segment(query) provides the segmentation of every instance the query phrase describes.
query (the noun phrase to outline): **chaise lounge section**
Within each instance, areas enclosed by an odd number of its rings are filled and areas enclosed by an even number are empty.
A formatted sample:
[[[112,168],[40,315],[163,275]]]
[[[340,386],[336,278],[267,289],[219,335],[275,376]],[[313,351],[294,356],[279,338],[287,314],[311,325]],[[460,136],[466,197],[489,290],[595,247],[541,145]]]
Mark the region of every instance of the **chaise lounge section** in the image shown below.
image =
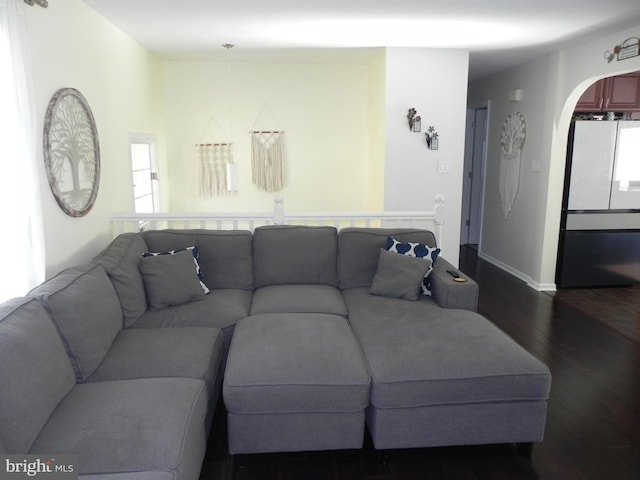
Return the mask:
[[[542,441],[551,379],[548,368],[482,316],[474,312],[477,300],[477,287],[471,281],[456,283],[446,270],[456,270],[445,260],[439,257],[431,278],[432,298],[422,296],[416,301],[370,294],[372,285],[381,272],[373,260],[390,237],[402,242],[411,242],[436,247],[432,232],[403,230],[389,231],[377,229],[345,229],[340,232],[340,286],[348,308],[350,324],[365,354],[372,377],[371,396],[367,414],[367,424],[375,447],[380,449],[499,443],[529,443]]]

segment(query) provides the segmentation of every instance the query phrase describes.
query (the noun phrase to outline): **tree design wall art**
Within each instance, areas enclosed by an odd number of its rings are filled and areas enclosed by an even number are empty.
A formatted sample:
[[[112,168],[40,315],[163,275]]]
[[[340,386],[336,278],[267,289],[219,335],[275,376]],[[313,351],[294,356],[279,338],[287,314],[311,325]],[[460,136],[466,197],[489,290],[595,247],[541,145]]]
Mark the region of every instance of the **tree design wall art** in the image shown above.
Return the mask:
[[[63,211],[70,216],[77,217],[86,215],[92,207],[97,196],[100,173],[100,156],[98,136],[93,115],[85,98],[78,90],[71,88],[64,88],[57,91],[51,99],[45,116],[43,143],[45,166],[50,187],[57,202]]]
[[[513,206],[518,194],[522,152],[526,135],[526,126],[524,118],[520,112],[515,112],[507,116],[502,128],[501,135],[500,190],[502,208],[505,218],[507,218]]]

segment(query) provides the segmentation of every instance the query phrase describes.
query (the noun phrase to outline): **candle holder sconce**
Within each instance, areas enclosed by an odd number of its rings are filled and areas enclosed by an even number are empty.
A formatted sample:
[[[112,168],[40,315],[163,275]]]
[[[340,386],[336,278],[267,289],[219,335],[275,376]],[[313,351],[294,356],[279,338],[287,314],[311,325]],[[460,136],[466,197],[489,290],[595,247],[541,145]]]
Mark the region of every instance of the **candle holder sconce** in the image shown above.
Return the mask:
[[[430,126],[425,134],[427,144],[429,149],[432,150],[438,150],[439,144],[438,134],[434,127],[435,126]]]
[[[421,117],[417,115],[415,108],[408,109],[407,117],[409,125],[410,131],[415,132],[421,132]]]

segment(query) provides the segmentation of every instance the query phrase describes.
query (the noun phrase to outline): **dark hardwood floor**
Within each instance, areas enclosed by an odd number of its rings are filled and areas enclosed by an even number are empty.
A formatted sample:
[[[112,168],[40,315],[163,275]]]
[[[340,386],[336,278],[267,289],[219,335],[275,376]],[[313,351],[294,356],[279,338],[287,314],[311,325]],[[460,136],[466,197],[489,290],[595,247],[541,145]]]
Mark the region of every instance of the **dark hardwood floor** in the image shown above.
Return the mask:
[[[564,290],[554,293],[537,292],[507,273],[479,259],[472,248],[463,248],[461,252],[461,268],[480,284],[479,311],[549,366],[553,376],[544,442],[535,445],[530,459],[518,455],[513,445],[497,445],[382,451],[375,451],[368,440],[363,450],[259,455],[246,456],[241,465],[227,453],[224,406],[218,408],[200,480],[234,479],[239,480],[269,479],[288,480],[402,480],[424,479],[467,480],[493,479],[640,480],[640,291],[639,287],[598,289]]]

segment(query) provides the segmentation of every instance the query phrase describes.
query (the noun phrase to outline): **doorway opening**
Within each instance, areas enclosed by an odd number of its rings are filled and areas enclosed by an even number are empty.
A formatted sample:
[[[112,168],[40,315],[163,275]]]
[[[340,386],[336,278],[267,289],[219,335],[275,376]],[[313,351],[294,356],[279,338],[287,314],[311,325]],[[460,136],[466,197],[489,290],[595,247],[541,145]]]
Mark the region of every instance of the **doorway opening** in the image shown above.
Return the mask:
[[[487,135],[488,108],[484,106],[476,108],[467,109],[465,143],[463,187],[460,244],[469,246],[478,250],[481,240],[482,217]]]
[[[160,203],[159,186],[157,162],[157,149],[155,136],[143,134],[131,134],[129,138],[132,171],[134,211],[137,213],[154,213],[159,211]]]

